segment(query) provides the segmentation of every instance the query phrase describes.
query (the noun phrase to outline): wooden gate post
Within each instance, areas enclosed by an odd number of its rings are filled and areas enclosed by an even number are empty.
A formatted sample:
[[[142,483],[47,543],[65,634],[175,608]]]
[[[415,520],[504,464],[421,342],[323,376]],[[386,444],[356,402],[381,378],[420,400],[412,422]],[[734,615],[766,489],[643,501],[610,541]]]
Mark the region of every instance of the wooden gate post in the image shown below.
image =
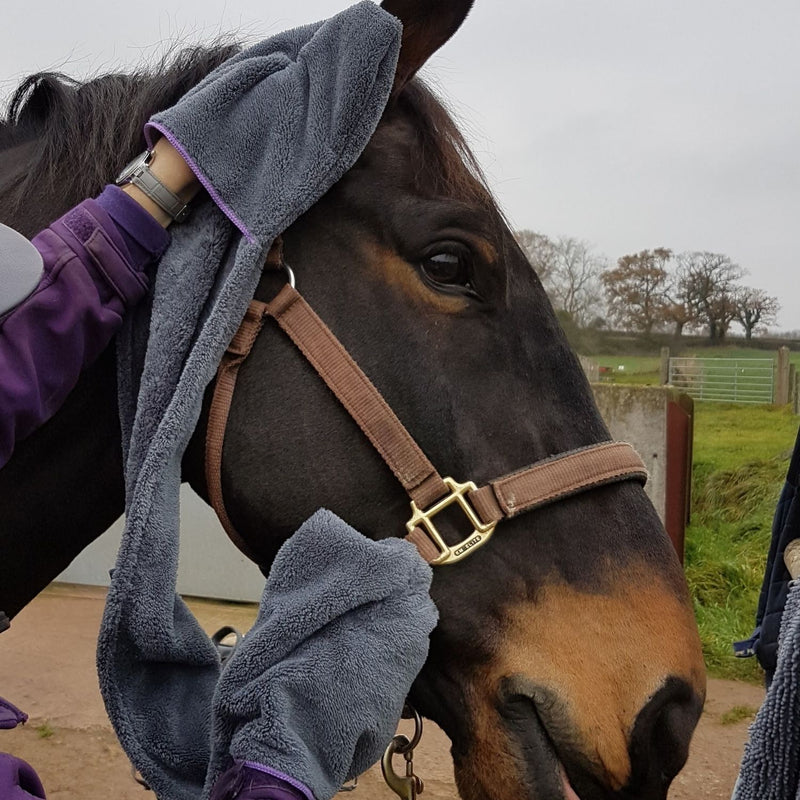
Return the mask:
[[[682,564],[684,560],[685,544],[685,530],[690,521],[691,505],[691,487],[693,452],[694,414],[694,402],[688,395],[672,392],[667,400],[666,417],[666,504],[664,525]]]
[[[790,352],[788,347],[783,346],[778,349],[778,355],[775,378],[775,389],[773,401],[774,405],[784,405],[788,404],[790,399],[789,392],[790,387],[789,378],[789,356]]]
[[[660,353],[661,360],[660,365],[660,385],[667,385],[669,382],[669,367],[670,351],[669,347],[662,347]]]
[[[793,413],[796,415],[800,415],[800,373],[796,369],[794,378],[793,397]]]

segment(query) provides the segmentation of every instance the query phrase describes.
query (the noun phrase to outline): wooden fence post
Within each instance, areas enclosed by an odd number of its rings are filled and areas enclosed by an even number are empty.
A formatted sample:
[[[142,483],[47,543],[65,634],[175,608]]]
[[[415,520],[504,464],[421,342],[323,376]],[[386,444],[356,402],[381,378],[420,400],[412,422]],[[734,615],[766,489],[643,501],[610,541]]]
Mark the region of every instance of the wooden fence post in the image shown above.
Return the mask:
[[[670,351],[669,347],[662,347],[660,353],[661,358],[660,367],[660,385],[667,385],[669,382],[669,367]]]
[[[789,394],[790,387],[789,380],[789,356],[790,352],[788,347],[783,346],[778,349],[778,356],[776,368],[774,402],[775,405],[787,405],[790,399]]]
[[[796,416],[800,414],[800,372],[795,371],[794,393],[793,396],[793,412]]]

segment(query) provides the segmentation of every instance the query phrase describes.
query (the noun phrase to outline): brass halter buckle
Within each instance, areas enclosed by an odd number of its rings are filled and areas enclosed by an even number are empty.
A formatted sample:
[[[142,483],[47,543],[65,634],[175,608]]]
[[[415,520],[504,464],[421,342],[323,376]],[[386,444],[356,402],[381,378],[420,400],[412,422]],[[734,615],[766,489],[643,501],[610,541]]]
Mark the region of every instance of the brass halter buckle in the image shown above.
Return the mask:
[[[406,525],[409,533],[419,526],[424,531],[439,551],[440,555],[430,563],[434,565],[440,565],[457,563],[486,542],[495,530],[496,523],[483,523],[477,515],[467,498],[468,493],[476,490],[476,486],[473,482],[459,483],[448,476],[442,479],[450,490],[450,494],[443,497],[426,510],[421,510],[414,501],[411,502],[412,516]],[[472,534],[452,548],[445,542],[433,521],[433,517],[452,504],[457,504],[465,514],[473,528]]]

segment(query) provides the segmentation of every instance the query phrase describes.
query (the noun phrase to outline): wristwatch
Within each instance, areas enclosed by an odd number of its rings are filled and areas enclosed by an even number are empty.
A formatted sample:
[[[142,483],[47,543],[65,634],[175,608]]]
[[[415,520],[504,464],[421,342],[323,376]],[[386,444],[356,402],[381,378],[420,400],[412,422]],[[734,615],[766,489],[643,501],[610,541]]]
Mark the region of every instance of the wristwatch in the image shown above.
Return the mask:
[[[152,172],[149,167],[153,160],[154,154],[152,150],[147,150],[129,162],[116,179],[115,183],[119,186],[130,183],[136,186],[176,222],[182,222],[187,218],[190,212],[190,206],[182,200],[162,183]]]

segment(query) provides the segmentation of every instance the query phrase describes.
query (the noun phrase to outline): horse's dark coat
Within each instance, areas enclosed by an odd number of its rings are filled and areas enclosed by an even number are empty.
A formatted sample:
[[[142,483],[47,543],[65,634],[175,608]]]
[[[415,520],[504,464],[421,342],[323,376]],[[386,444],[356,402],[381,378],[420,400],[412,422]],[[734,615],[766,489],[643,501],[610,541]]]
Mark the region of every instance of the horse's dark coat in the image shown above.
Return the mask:
[[[608,438],[586,382],[541,287],[471,164],[462,139],[441,106],[421,84],[413,82],[399,89],[369,147],[354,168],[284,235],[286,256],[300,277],[300,288],[383,394],[442,474],[482,482],[541,458]],[[532,751],[503,722],[505,700],[494,673],[530,675],[530,692],[557,692],[567,715],[555,746],[583,800],[598,798],[662,798],[679,763],[655,752],[654,742],[688,742],[702,688],[702,662],[680,567],[642,488],[627,484],[598,489],[503,524],[480,553],[457,566],[436,571],[432,593],[442,618],[413,695],[421,710],[444,726],[452,740],[462,794],[471,800],[551,797],[520,766]],[[229,514],[264,564],[269,564],[282,540],[319,506],[327,506],[370,537],[401,535],[409,511],[403,491],[359,431],[287,340],[268,326],[241,372],[225,444],[223,482]],[[15,614],[123,509],[118,429],[114,413],[113,356],[109,352],[86,375],[58,416],[18,447],[16,456],[0,474],[0,608]],[[77,88],[50,75],[22,93],[0,133],[0,206],[5,222],[30,234],[99,186],[143,145],[136,132],[155,107],[168,104],[231,50],[194,51],[164,78],[101,78]],[[537,641],[520,641],[511,617],[547,620],[563,598],[590,610],[585,619],[547,626]],[[594,611],[618,594],[631,621],[648,614],[638,603],[664,602],[664,625],[638,628],[635,640],[626,639],[627,621]],[[77,180],[60,179],[91,118],[93,150],[103,156]],[[431,257],[442,253],[457,257],[468,274],[472,294],[440,285]],[[203,495],[203,416],[184,459],[185,478]],[[546,657],[566,637],[575,656],[563,666],[571,681],[552,684]],[[592,708],[572,708],[571,691],[586,686]],[[265,278],[256,294],[266,300],[274,291]],[[595,732],[576,719],[591,711]],[[592,696],[594,682],[614,690]]]

